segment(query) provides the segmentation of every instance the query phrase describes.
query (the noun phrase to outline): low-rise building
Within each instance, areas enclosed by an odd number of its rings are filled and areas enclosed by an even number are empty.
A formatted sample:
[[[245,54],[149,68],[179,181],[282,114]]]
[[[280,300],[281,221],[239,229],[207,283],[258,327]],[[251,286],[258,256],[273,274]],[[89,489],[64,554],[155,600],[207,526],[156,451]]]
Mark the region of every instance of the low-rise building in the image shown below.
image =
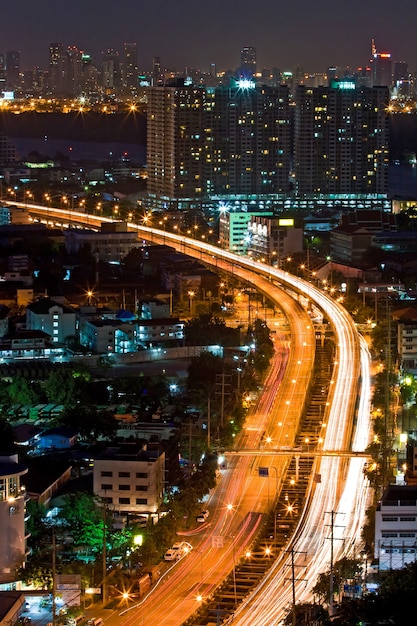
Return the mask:
[[[303,241],[304,235],[301,223],[297,224],[293,218],[279,217],[272,217],[256,215],[249,220],[245,241],[247,254],[253,258],[280,267],[280,261],[286,258],[289,254],[300,253],[303,251]]]
[[[417,375],[417,307],[413,307],[409,306],[393,312],[393,319],[397,321],[398,326],[397,339],[397,349],[400,362],[403,371],[415,374]]]
[[[28,330],[39,330],[48,334],[54,343],[64,344],[69,338],[76,336],[76,311],[62,303],[47,297],[38,300],[28,305],[26,312],[26,326]]]
[[[375,542],[374,555],[379,564],[379,570],[385,570],[400,569],[415,561],[417,556],[417,485],[389,485],[383,495],[375,513]]]
[[[134,443],[123,443],[108,448],[94,461],[93,480],[93,488],[94,494],[101,497],[109,510],[116,514],[129,513],[154,514],[158,513],[164,494],[165,464],[165,453],[158,448],[154,449],[147,446]]]
[[[0,360],[7,361],[41,359],[47,359],[54,360],[61,359],[64,354],[65,350],[62,346],[55,345],[48,334],[40,330],[20,330],[6,334],[0,338]]]
[[[82,247],[87,245],[98,261],[110,263],[119,262],[135,247],[141,247],[136,232],[127,230],[127,224],[120,222],[113,223],[103,223],[100,232],[71,229],[65,232],[65,245],[68,253],[73,254],[77,253]]]

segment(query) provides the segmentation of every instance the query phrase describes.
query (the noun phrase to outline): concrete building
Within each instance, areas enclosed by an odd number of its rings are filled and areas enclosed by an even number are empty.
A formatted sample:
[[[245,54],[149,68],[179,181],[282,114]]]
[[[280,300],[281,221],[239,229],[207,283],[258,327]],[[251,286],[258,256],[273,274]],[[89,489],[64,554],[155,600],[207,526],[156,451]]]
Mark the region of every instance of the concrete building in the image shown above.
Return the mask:
[[[364,255],[371,247],[375,236],[379,233],[384,232],[388,233],[397,231],[397,227],[396,216],[383,210],[370,210],[360,209],[356,211],[351,211],[341,216],[341,220],[339,225],[331,231],[330,238],[330,255],[332,259],[348,264],[356,265],[360,264]]]
[[[136,327],[136,340],[137,344],[146,347],[151,347],[172,342],[178,343],[183,341],[184,337],[184,322],[179,320],[179,318],[170,318],[162,319],[158,318],[156,319],[144,319],[137,322]]]
[[[288,192],[291,155],[291,131],[288,90],[286,86],[272,87],[259,86],[250,81],[212,88],[186,86],[182,83],[165,87],[152,87],[148,89],[147,157],[148,183],[148,202],[151,207],[166,210],[171,208],[184,209],[202,205],[213,195],[229,196],[233,194],[264,195]]]
[[[243,211],[236,211],[223,209],[220,213],[219,222],[219,241],[220,247],[229,250],[238,254],[245,254],[247,250],[247,246],[248,226],[255,217],[261,213],[265,216],[272,216],[272,211],[261,211],[258,209]]]
[[[50,335],[40,330],[31,330],[24,329],[11,332],[0,338],[0,360],[7,362],[11,362],[21,360],[43,359],[52,361],[61,359],[65,352],[65,348],[60,344],[53,343],[52,339]]]
[[[393,319],[397,321],[397,350],[401,368],[406,373],[411,373],[417,376],[417,307],[409,306],[392,312]]]
[[[96,495],[102,497],[108,509],[116,514],[127,513],[158,514],[164,493],[165,467],[165,453],[157,449],[152,449],[136,444],[124,443],[117,446],[108,448],[94,461],[93,480],[93,490]]]
[[[110,262],[119,262],[135,247],[139,247],[139,241],[136,233],[128,231],[125,223],[121,222],[114,222],[116,223],[102,224],[101,232],[71,229],[65,232],[65,244],[66,248],[69,253],[76,253],[84,246],[88,246],[97,261]]]
[[[376,86],[372,88],[360,87],[352,80],[341,80],[332,82],[332,87],[310,88],[299,84],[296,94],[294,141],[295,179],[297,193],[302,194],[388,194],[389,132],[386,112],[389,101],[389,87]]]
[[[375,513],[375,548],[374,557],[378,561],[380,570],[388,570],[404,568],[408,563],[416,562],[417,550],[417,485],[407,486],[389,485],[383,495]]]
[[[254,258],[279,267],[281,261],[291,254],[303,252],[304,231],[301,220],[297,227],[294,218],[284,217],[267,217],[255,215],[248,224],[247,235],[245,239],[248,255]]]
[[[26,310],[26,326],[28,330],[40,330],[49,335],[53,343],[65,344],[69,337],[73,337],[77,334],[76,323],[76,312],[69,307],[48,297],[30,303]]]
[[[0,537],[0,584],[9,583],[16,580],[17,569],[24,565],[26,552],[25,529],[25,490],[20,478],[27,473],[27,467],[18,461],[17,454],[0,456],[0,526],[1,530]]]
[[[124,353],[135,351],[137,349],[135,339],[135,326],[129,322],[127,323],[114,319],[104,319],[97,318],[93,319],[85,319],[80,321],[80,332],[79,336],[81,345],[85,346],[92,352],[97,354]]]

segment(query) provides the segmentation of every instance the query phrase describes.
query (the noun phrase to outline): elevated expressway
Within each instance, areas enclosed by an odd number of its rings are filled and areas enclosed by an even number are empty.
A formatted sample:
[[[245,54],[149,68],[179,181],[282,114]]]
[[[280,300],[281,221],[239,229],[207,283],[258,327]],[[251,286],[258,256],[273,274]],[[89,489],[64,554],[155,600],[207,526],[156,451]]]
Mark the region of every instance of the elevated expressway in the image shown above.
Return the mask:
[[[294,599],[298,602],[309,600],[318,574],[343,555],[359,550],[360,532],[367,503],[367,487],[362,470],[364,462],[361,453],[368,443],[370,392],[369,357],[365,342],[361,341],[353,322],[343,307],[310,283],[278,269],[261,264],[197,240],[131,223],[129,229],[136,230],[140,239],[159,244],[166,244],[212,267],[229,273],[255,286],[284,311],[290,327],[291,341],[278,349],[257,410],[250,414],[236,447],[236,454],[229,456],[229,464],[209,501],[212,521],[188,535],[195,549],[165,577],[146,601],[141,602],[131,611],[114,617],[113,623],[128,624],[149,623],[158,620],[166,626],[178,626],[196,609],[196,595],[209,596],[251,544],[274,495],[294,445],[295,436],[313,371],[316,332],[306,310],[312,302],[330,322],[335,336],[336,358],[329,366],[333,373],[325,418],[326,426],[323,453],[315,458],[314,474],[321,474],[321,483],[311,481],[310,496],[296,533],[256,590],[236,609],[233,624],[269,626],[279,624]],[[103,218],[72,211],[26,205],[29,211],[44,221],[99,228]],[[259,450],[262,435],[267,429],[276,452]],[[270,468],[267,480],[260,477],[258,470],[261,465]],[[291,553],[293,573],[292,580],[288,570]],[[277,481],[271,488],[270,479]],[[350,456],[349,449],[357,453]]]

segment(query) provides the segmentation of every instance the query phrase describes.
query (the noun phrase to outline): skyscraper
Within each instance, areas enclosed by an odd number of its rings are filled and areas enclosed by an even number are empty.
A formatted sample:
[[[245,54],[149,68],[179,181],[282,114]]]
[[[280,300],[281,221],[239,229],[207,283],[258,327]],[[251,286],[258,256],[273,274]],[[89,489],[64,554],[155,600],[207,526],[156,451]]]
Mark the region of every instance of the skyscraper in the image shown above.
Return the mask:
[[[77,97],[81,94],[82,76],[82,57],[83,53],[75,46],[69,46],[66,51],[67,59],[65,77],[64,83],[65,91],[70,97]]]
[[[138,83],[138,74],[137,51],[137,43],[124,43],[123,52],[123,70],[122,74],[123,78],[122,81],[124,89],[131,92],[136,90]]]
[[[374,38],[372,41],[372,56],[371,60],[373,71],[373,75],[372,86],[384,86],[391,87],[392,83],[392,67],[391,54],[387,52],[377,52]]]
[[[255,76],[256,72],[256,49],[253,47],[243,47],[241,51],[241,63],[240,67],[239,72],[240,77],[244,79],[251,79]]]
[[[20,51],[6,51],[6,89],[13,91],[18,89],[19,85],[20,63]]]
[[[112,49],[108,49],[102,56],[102,87],[106,93],[111,93],[120,87],[121,81],[119,54]]]
[[[386,112],[389,101],[389,91],[387,87],[357,87],[353,80],[342,80],[333,82],[332,87],[309,88],[303,85],[298,87],[296,95],[295,128],[295,169],[297,192],[303,194],[317,193],[328,194],[338,193],[361,194],[386,194],[388,182],[388,118]]]
[[[67,58],[63,43],[51,43],[49,47],[49,89],[53,95],[60,96],[64,94],[64,83],[67,66]]]

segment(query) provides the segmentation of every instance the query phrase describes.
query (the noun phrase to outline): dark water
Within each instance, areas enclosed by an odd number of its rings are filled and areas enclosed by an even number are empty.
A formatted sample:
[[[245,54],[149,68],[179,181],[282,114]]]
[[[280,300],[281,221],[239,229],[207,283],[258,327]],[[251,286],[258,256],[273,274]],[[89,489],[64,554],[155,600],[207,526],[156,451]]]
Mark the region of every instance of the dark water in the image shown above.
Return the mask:
[[[133,162],[142,165],[146,163],[146,146],[125,142],[106,142],[74,141],[63,139],[54,139],[47,137],[40,139],[31,138],[9,137],[9,139],[16,147],[19,158],[24,158],[31,152],[36,152],[40,154],[51,158],[60,153],[72,160],[78,161],[83,159],[101,161],[116,160],[126,155]]]

